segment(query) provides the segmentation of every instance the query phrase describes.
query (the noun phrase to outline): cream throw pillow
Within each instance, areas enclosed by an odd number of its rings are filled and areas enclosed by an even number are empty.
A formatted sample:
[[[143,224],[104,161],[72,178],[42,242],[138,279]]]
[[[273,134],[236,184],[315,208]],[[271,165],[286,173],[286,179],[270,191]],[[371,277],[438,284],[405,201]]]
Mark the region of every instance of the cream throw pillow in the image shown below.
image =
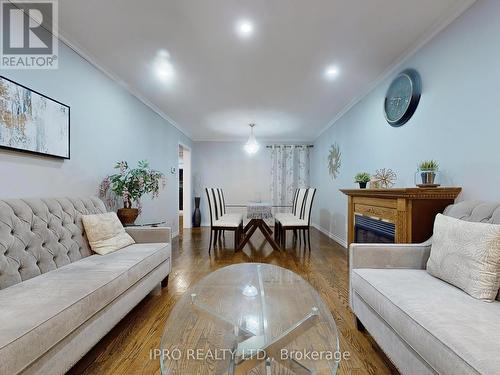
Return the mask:
[[[438,214],[435,220],[430,257],[427,264],[427,270],[430,274],[447,282],[463,290],[474,298],[494,301],[500,286],[500,225],[465,221]]]
[[[93,251],[101,255],[104,255],[110,253],[127,246],[135,243],[131,236],[125,232],[125,229],[114,212],[109,212],[109,213],[90,215],[83,215],[82,220],[89,243]]]

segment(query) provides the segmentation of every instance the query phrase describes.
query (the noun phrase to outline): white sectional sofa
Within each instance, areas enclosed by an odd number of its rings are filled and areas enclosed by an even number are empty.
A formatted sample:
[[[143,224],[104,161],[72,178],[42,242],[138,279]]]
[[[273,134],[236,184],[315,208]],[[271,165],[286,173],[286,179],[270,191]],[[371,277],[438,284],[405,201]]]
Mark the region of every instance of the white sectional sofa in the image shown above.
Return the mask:
[[[426,243],[402,245],[372,244],[351,244],[350,249],[350,306],[358,320],[359,328],[366,328],[382,349],[402,374],[418,375],[433,374],[500,374],[500,341],[498,335],[500,331],[500,301],[489,303],[475,299],[459,289],[430,275],[425,270],[431,247],[432,239]],[[500,204],[476,202],[463,202],[447,207],[444,214],[464,220],[500,224]]]
[[[171,232],[169,228],[126,228],[137,243],[107,255],[93,255],[87,242],[81,220],[81,215],[106,212],[104,204],[98,198],[6,200],[0,202],[0,365],[2,374],[63,374],[99,341],[117,323],[152,290],[166,284],[171,268]]]

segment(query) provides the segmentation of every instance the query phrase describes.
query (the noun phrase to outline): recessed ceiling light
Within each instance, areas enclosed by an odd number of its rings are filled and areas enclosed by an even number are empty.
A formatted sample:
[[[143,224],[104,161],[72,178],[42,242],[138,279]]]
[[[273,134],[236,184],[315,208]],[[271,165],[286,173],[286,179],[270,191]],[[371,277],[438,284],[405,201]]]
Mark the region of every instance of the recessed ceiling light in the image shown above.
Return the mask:
[[[157,78],[164,82],[171,82],[175,76],[175,70],[169,58],[170,58],[168,51],[162,49],[158,51],[157,55],[154,62],[154,71]]]
[[[252,22],[248,20],[241,20],[237,22],[236,27],[236,31],[240,37],[246,38],[251,36],[254,32],[254,26]]]
[[[157,54],[157,56],[162,58],[169,59],[170,57],[170,55],[168,51],[164,49],[160,49]]]
[[[172,64],[168,61],[157,62],[155,69],[156,69],[156,73],[159,79],[166,82],[166,81],[170,81],[173,79],[174,75],[174,70]]]
[[[332,80],[336,78],[339,74],[339,70],[337,66],[333,65],[329,66],[328,66],[325,71],[325,77],[330,80]]]

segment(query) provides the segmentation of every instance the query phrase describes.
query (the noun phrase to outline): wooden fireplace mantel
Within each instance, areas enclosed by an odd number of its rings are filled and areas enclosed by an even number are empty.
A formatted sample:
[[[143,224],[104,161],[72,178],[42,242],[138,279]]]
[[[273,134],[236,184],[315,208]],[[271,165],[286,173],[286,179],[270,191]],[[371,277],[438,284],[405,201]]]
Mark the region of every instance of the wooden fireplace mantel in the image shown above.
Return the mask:
[[[395,243],[418,243],[427,240],[432,234],[434,218],[439,213],[443,212],[448,205],[453,204],[462,189],[461,187],[416,188],[366,189],[341,189],[340,191],[348,196],[348,244],[354,243],[354,231],[355,215],[367,216],[395,223]]]

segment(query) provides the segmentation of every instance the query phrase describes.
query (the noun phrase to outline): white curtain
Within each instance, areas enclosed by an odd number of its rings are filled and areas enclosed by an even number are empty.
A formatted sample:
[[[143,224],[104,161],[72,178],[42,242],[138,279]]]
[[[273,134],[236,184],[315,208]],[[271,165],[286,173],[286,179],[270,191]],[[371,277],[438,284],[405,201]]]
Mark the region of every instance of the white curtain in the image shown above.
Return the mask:
[[[273,145],[271,149],[271,184],[270,188],[273,205],[282,206],[291,206],[294,193],[296,188],[304,188],[309,187],[309,172],[310,166],[309,147],[304,145]],[[276,209],[275,212],[285,212],[290,210],[284,209]]]

